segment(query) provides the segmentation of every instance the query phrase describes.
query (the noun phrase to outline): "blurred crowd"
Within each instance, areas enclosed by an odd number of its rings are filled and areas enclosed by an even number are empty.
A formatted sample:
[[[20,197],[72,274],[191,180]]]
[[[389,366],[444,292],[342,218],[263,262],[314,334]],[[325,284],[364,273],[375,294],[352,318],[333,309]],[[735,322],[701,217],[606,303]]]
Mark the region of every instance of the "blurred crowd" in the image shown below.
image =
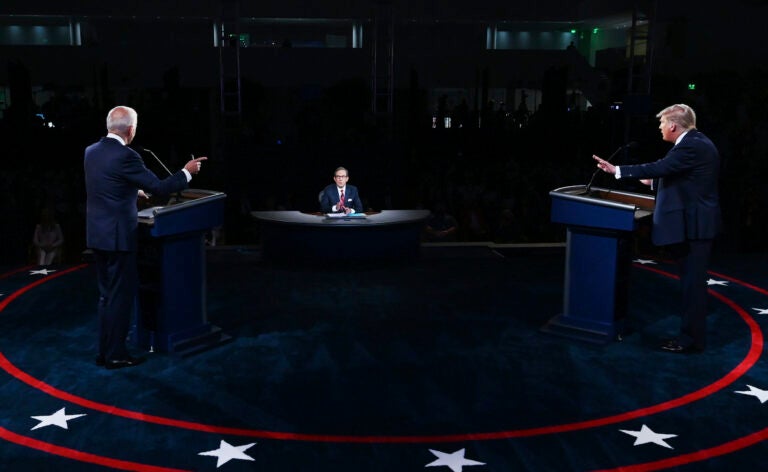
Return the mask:
[[[595,169],[591,154],[606,156],[628,140],[638,141],[641,146],[618,158],[640,163],[662,157],[667,148],[660,138],[653,110],[642,117],[628,117],[623,111],[607,106],[562,111],[530,110],[490,103],[481,110],[472,110],[463,102],[453,109],[427,105],[408,110],[384,125],[366,111],[366,102],[349,84],[299,108],[289,133],[273,131],[265,104],[246,109],[240,127],[222,132],[213,130],[210,110],[199,104],[209,102],[206,94],[196,91],[193,98],[147,91],[127,98],[139,111],[140,127],[136,141],[159,150],[169,167],[188,159],[187,148],[209,157],[209,172],[194,183],[199,186],[225,191],[228,196],[224,227],[215,235],[216,244],[258,244],[258,229],[250,216],[250,211],[273,209],[317,211],[317,192],[331,181],[332,170],[341,165],[349,168],[350,182],[359,188],[367,210],[426,208],[433,213],[423,239],[430,241],[492,241],[502,243],[563,242],[565,229],[549,222],[549,191],[562,186],[586,184]],[[49,212],[60,226],[64,240],[58,260],[78,262],[84,249],[85,196],[82,169],[83,148],[105,134],[103,111],[85,99],[53,94],[48,106],[25,118],[6,109],[0,121],[3,169],[0,175],[0,206],[3,216],[0,264],[38,263],[33,237],[43,211]],[[712,138],[721,153],[723,166],[721,192],[726,230],[720,245],[747,251],[765,250],[767,186],[762,182],[768,166],[768,96],[762,88],[768,73],[756,71],[746,87],[720,88],[717,94],[681,96],[672,92],[654,97],[653,105],[660,109],[671,103],[684,102],[695,108],[699,118],[698,127]],[[600,174],[594,185],[613,188],[619,184]],[[724,79],[714,74],[709,80],[716,86]],[[147,160],[147,165],[161,176],[163,171]],[[702,79],[702,90],[710,84]],[[450,117],[451,128],[443,126]]]

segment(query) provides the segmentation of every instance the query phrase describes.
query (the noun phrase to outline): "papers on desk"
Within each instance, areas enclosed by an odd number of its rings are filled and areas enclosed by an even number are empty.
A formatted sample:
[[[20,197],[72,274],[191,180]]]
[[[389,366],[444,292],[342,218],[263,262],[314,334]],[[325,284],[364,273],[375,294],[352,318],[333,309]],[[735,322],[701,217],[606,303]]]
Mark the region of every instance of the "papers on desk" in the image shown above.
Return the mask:
[[[150,218],[148,219],[154,218],[155,214],[156,211],[165,207],[162,206],[156,206],[148,208],[138,211],[138,217],[141,218]]]
[[[326,213],[326,217],[329,218],[339,218],[343,219],[356,218],[366,218],[366,214],[364,213],[352,213],[348,214],[342,213]]]

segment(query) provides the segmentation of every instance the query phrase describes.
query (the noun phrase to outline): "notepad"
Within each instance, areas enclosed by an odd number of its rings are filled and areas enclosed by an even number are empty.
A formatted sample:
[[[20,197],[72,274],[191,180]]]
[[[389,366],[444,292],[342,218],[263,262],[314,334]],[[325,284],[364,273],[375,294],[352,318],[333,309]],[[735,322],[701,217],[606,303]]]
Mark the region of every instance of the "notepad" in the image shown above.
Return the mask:
[[[366,214],[364,213],[352,213],[348,214],[342,213],[326,213],[327,218],[339,218],[344,219],[355,218],[359,219],[360,218],[366,218]]]

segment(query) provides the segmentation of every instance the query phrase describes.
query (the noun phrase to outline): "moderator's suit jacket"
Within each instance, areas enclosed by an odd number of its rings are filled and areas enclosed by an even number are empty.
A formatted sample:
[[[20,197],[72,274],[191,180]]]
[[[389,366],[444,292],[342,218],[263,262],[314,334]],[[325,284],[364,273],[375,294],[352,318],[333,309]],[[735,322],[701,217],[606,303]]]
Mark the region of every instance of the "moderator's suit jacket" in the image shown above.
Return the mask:
[[[154,194],[165,195],[184,189],[188,186],[185,174],[181,171],[162,180],[146,168],[138,153],[113,138],[104,137],[99,141],[89,146],[85,150],[84,165],[87,196],[87,244],[89,248],[106,251],[136,251],[137,209],[137,190],[141,189]]]
[[[713,239],[721,229],[721,212],[719,202],[718,178],[720,167],[720,157],[717,149],[710,139],[696,129],[690,129],[680,142],[671,148],[664,158],[652,163],[637,165],[620,166],[621,178],[648,179],[655,179],[654,186],[657,190],[655,210],[653,216],[653,225],[652,238],[655,245],[664,245],[678,243],[688,240]]]
[[[339,202],[339,193],[335,184],[330,184],[324,188],[321,194],[320,201],[321,211],[324,213],[328,213],[332,212],[332,207]],[[363,212],[363,204],[360,198],[356,187],[348,184],[345,188],[345,206],[353,209],[357,212]]]

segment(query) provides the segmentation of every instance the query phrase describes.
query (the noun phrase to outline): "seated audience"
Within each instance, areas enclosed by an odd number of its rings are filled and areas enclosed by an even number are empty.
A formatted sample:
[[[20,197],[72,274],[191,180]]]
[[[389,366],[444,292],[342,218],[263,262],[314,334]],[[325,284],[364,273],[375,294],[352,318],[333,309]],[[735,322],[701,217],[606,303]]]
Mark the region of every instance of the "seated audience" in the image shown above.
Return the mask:
[[[37,262],[40,266],[49,266],[59,254],[63,243],[63,235],[60,226],[55,220],[51,211],[45,208],[41,213],[40,223],[36,225],[33,237],[33,243],[35,247]]]

